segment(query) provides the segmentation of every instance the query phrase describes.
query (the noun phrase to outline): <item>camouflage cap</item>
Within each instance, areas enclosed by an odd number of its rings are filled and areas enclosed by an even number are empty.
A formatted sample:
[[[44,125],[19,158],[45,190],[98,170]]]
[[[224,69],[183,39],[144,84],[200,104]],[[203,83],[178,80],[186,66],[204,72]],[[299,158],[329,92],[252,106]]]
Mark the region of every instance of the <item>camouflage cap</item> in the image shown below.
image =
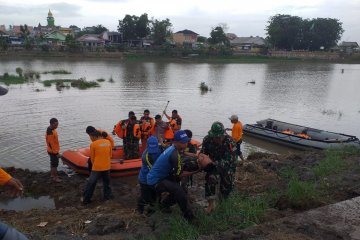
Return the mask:
[[[217,137],[222,136],[225,134],[225,130],[224,125],[220,122],[217,121],[213,123],[209,132],[208,131],[209,136],[213,137]]]

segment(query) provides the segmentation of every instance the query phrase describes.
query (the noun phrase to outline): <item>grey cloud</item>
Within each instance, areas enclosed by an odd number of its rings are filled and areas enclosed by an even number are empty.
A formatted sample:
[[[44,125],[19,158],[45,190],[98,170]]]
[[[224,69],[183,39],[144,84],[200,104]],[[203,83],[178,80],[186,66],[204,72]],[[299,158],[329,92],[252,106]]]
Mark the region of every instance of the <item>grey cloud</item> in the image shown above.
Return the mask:
[[[128,0],[87,0],[85,1],[94,2],[119,2],[123,3],[124,2],[128,2]]]
[[[0,14],[13,15],[21,15],[38,16],[42,16],[46,15],[49,9],[54,13],[59,13],[59,15],[67,17],[70,16],[80,16],[79,12],[81,8],[80,6],[74,4],[70,4],[61,2],[59,3],[52,4],[46,5],[32,5],[12,6],[4,5],[0,4]]]
[[[58,13],[58,15],[62,17],[66,17],[81,16],[80,12],[81,8],[79,5],[65,3],[63,2],[59,3],[50,4],[49,7],[52,11]]]

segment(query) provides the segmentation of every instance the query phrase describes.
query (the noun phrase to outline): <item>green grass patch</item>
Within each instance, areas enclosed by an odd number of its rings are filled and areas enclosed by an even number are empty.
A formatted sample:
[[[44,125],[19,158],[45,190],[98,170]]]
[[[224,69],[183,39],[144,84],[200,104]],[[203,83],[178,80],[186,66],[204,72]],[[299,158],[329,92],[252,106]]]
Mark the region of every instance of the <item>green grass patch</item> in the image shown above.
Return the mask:
[[[292,178],[297,178],[298,176],[294,168],[290,167],[285,167],[281,169],[280,170],[280,171],[279,175],[283,178],[289,180],[294,179]]]
[[[347,169],[351,166],[350,162],[346,161],[346,158],[354,156],[360,156],[360,149],[354,146],[346,146],[348,147],[340,148],[333,148],[325,150],[325,157],[321,160],[318,163],[313,169],[314,172],[317,177],[325,177],[330,175],[339,173]]]
[[[295,178],[290,179],[286,193],[286,196],[291,205],[295,207],[299,206],[302,207],[311,206],[312,203],[317,199],[319,194],[318,193],[315,187],[315,184],[311,182],[307,181],[302,181],[297,178],[297,177],[293,177]]]
[[[106,80],[104,78],[100,78],[95,80],[98,82],[104,82]]]
[[[22,84],[28,81],[23,76],[9,75],[8,73],[4,73],[1,77],[0,75],[0,82],[2,82],[7,85],[16,84]]]
[[[53,70],[51,71],[45,71],[41,73],[43,74],[71,74],[71,72],[64,70]]]
[[[249,198],[243,197],[237,193],[233,193],[228,199],[220,202],[213,213],[207,214],[201,210],[196,213],[197,220],[198,224],[196,225],[189,223],[180,216],[168,219],[170,222],[168,231],[164,233],[161,239],[195,239],[201,235],[208,235],[213,233],[220,232],[235,228],[238,229],[243,229],[249,226],[259,223],[261,218],[265,213],[266,209],[268,209],[268,202],[266,197]]]

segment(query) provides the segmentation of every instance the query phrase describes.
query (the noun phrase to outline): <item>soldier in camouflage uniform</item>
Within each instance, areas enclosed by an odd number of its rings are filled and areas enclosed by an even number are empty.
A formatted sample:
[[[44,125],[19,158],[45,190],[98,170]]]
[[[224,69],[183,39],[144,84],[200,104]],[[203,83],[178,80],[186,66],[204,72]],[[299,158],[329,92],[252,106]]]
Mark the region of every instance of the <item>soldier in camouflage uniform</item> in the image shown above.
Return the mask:
[[[141,135],[139,124],[137,122],[136,116],[131,116],[129,121],[126,127],[126,131],[124,139],[125,144],[124,145],[124,159],[136,159],[140,157],[139,150],[139,142]]]
[[[224,125],[220,122],[214,122],[211,127],[211,129],[208,134],[203,140],[201,152],[209,156],[214,163],[206,169],[205,168],[206,173],[205,180],[206,180],[205,187],[205,196],[208,200],[209,204],[207,210],[209,212],[213,211],[215,207],[215,193],[216,185],[220,179],[220,196],[222,199],[227,198],[233,189],[234,185],[236,167],[237,163],[236,148],[236,144],[230,136],[226,135]]]

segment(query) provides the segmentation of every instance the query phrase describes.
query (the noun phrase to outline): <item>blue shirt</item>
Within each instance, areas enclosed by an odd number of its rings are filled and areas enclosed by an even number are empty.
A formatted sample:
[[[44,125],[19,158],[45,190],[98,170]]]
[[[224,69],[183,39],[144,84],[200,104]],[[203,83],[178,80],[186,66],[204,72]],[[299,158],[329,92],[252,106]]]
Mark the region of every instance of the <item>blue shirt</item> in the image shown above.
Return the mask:
[[[167,148],[158,158],[153,166],[149,172],[147,176],[147,184],[150,185],[155,185],[165,178],[173,174],[180,175],[181,171],[181,160],[180,156],[178,152],[174,146],[170,146],[172,147]]]
[[[150,170],[154,164],[161,153],[160,150],[158,153],[152,154],[148,154],[147,149],[143,152],[142,157],[142,166],[139,173],[138,178],[139,182],[143,184],[147,184],[147,176]]]

